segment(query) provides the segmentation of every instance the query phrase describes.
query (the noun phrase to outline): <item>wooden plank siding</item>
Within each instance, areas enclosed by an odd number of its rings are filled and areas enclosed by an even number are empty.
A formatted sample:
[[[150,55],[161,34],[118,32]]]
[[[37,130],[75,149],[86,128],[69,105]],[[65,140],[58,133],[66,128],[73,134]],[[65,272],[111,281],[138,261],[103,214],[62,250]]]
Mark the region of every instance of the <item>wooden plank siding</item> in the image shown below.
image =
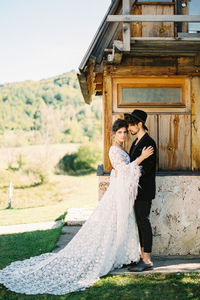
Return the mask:
[[[104,72],[103,91],[103,130],[104,136],[103,134],[104,140],[103,157],[104,171],[108,173],[111,169],[111,165],[108,154],[110,146],[112,145],[112,136],[111,132],[112,124],[112,79],[110,74],[106,72]]]
[[[147,120],[146,123],[148,129],[148,133],[155,141],[158,146],[158,118],[156,114],[148,114]]]
[[[159,108],[155,111],[148,107],[140,108],[145,110],[148,114],[147,122],[148,132],[156,142],[158,146],[158,170],[163,171],[177,171],[192,170],[196,171],[200,170],[200,96],[200,78],[196,76],[192,78],[182,77],[177,76],[174,80],[184,79],[186,83],[186,87],[184,91],[186,100],[186,109],[181,112],[176,108],[173,110],[167,107],[162,110]],[[112,138],[111,131],[112,123],[118,118],[123,118],[124,113],[130,112],[137,107],[132,106],[128,108],[124,107],[118,108],[116,100],[118,92],[116,87],[113,83],[116,78],[121,78],[122,81],[129,82],[130,79],[133,80],[133,76],[124,76],[124,74],[120,74],[119,69],[109,65],[108,71],[104,77],[104,171],[109,172],[111,168],[108,155],[109,148],[112,144]],[[128,152],[135,137],[130,135],[129,135],[126,143],[125,144],[125,148]],[[151,79],[155,80],[156,76],[148,78],[151,86]],[[126,70],[126,74],[128,74],[127,69]],[[136,78],[139,80],[140,76]]]
[[[107,172],[111,170],[108,154],[109,148],[112,144],[111,125],[118,118],[123,118],[125,113],[130,113],[136,108],[133,104],[128,107],[119,107],[117,99],[119,95],[119,83],[130,85],[130,83],[139,82],[143,82],[144,86],[154,87],[156,83],[157,87],[165,85],[168,86],[176,86],[177,84],[183,87],[184,107],[180,108],[176,107],[158,107],[154,108],[146,106],[139,108],[144,110],[148,113],[147,124],[149,134],[155,141],[158,147],[158,158],[157,169],[161,171],[182,171],[200,168],[200,156],[198,151],[200,143],[200,132],[195,132],[198,130],[195,122],[198,122],[198,128],[200,128],[200,105],[192,104],[193,124],[193,129],[191,123],[191,94],[196,103],[200,103],[200,79],[198,76],[193,82],[191,91],[191,77],[175,75],[161,76],[152,75],[147,77],[135,73],[134,66],[117,66],[105,65],[104,82],[104,160],[104,171]],[[147,67],[156,69],[158,62],[153,66],[151,65],[155,62],[155,58],[147,58],[143,59],[137,57],[133,59],[136,68],[143,62]],[[163,66],[173,65],[175,60],[163,57],[158,59],[162,61]],[[124,148],[128,151],[135,137],[129,134]],[[198,146],[192,145],[192,136],[196,143]],[[193,58],[193,64],[198,64],[198,60]],[[191,58],[188,60],[186,59],[185,64],[187,65]],[[185,58],[182,58],[181,64]]]
[[[94,65],[92,64],[88,67],[88,71],[87,80],[88,90],[89,98],[92,99],[92,96],[94,92],[94,72],[93,74],[94,70]]]
[[[172,22],[142,22],[142,37],[174,37],[174,23]],[[174,15],[174,8],[173,6],[165,5],[150,5],[152,6],[146,5],[142,5],[142,15]]]
[[[159,118],[159,170],[177,171],[178,170],[190,170],[191,168],[191,119],[191,115],[184,115],[172,114],[170,115],[160,115]]]
[[[123,57],[122,62],[120,66],[115,66],[112,72],[117,73],[121,76],[122,75],[139,75],[137,76],[144,75],[174,75],[186,75],[190,76],[191,75],[200,76],[200,64],[195,63],[200,56],[199,54],[195,56],[188,56],[182,57],[166,56],[160,57],[148,56],[129,56]]]
[[[192,127],[192,170],[195,171],[200,171],[200,78],[198,77],[193,77],[191,81],[192,82],[191,87],[191,96],[192,116],[192,121],[191,119]]]
[[[142,35],[142,22],[132,22],[131,25],[131,37],[141,37]],[[142,6],[135,5],[132,9],[131,12],[132,15],[141,15],[142,13]]]

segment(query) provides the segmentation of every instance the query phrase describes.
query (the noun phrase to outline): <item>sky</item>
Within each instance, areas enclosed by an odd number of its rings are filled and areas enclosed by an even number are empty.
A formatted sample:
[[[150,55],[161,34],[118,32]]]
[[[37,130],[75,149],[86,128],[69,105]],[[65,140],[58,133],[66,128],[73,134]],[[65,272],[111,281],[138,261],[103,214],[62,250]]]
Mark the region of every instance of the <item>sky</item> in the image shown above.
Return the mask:
[[[112,0],[0,0],[0,83],[13,82],[27,80],[38,80],[54,76],[73,70],[77,70]],[[200,0],[192,0],[194,12],[191,9],[191,14],[200,14]]]
[[[13,82],[27,80],[38,80],[61,74],[69,71],[73,69],[78,70],[78,68],[111,2],[111,0],[15,0],[0,0],[0,83]]]

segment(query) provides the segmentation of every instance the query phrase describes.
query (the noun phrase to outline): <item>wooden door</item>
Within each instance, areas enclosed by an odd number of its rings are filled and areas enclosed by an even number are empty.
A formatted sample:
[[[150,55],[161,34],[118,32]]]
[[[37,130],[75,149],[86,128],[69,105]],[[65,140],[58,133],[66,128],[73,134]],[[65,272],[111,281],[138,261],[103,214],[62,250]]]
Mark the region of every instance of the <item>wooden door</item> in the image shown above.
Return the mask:
[[[159,170],[175,171],[182,170],[190,170],[191,168],[191,116],[186,114],[183,115],[177,114],[166,115],[164,114],[159,116],[159,154],[158,152],[159,158]]]

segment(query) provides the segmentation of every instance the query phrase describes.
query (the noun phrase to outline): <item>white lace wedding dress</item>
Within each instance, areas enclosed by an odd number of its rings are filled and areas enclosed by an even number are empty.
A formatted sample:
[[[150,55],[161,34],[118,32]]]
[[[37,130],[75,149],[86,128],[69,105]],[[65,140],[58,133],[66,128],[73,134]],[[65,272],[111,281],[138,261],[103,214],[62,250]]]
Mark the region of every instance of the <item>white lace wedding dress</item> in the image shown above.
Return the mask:
[[[47,253],[21,261],[14,262],[0,271],[0,283],[4,284],[7,288],[18,293],[33,294],[51,294],[60,295],[76,291],[83,290],[97,281],[101,276],[105,275],[114,268],[120,268],[124,264],[128,264],[132,261],[138,261],[140,253],[139,241],[133,208],[134,200],[137,194],[138,183],[140,175],[140,169],[135,161],[130,163],[129,155],[118,146],[112,146],[109,151],[109,155],[113,168],[110,178],[110,185],[94,211],[88,220],[76,235],[64,249],[57,253]]]

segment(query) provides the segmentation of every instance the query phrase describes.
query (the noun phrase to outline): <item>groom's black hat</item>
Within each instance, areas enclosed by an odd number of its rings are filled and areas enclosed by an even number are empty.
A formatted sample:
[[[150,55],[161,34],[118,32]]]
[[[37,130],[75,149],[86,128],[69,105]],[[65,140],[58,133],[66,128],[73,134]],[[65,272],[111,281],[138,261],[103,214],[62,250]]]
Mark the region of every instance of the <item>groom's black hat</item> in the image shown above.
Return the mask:
[[[145,124],[147,117],[147,113],[145,111],[141,110],[135,109],[131,114],[125,114],[125,118],[126,116],[127,115],[131,116],[143,123],[143,125],[144,129],[148,130],[147,126]]]

